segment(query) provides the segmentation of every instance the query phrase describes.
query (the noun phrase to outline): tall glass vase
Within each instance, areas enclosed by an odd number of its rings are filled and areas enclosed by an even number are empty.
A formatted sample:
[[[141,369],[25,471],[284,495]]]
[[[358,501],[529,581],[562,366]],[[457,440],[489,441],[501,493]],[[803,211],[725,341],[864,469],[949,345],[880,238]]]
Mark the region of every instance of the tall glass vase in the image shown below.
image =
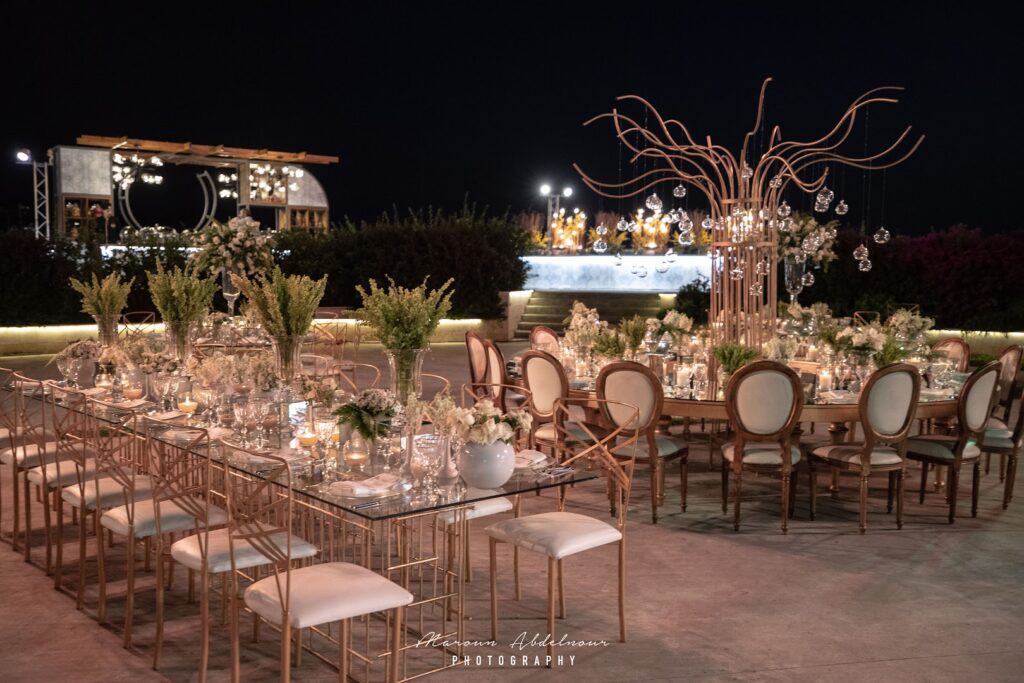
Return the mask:
[[[184,363],[192,354],[192,334],[195,323],[194,321],[164,321],[166,343],[168,353],[172,354],[179,362]]]
[[[101,347],[107,347],[116,345],[117,341],[117,328],[119,315],[115,314],[93,316],[97,326],[97,340]]]
[[[284,385],[291,385],[296,379],[301,368],[300,357],[304,335],[275,336],[273,344],[275,353],[276,371]]]
[[[396,350],[385,350],[390,372],[390,388],[402,405],[406,405],[410,398],[418,398],[421,393],[421,372],[423,360],[426,349],[400,349]]]
[[[221,272],[222,288],[222,293],[228,305],[228,315],[234,318],[236,302],[240,295],[240,290],[231,279],[231,273],[235,271],[225,267]]]

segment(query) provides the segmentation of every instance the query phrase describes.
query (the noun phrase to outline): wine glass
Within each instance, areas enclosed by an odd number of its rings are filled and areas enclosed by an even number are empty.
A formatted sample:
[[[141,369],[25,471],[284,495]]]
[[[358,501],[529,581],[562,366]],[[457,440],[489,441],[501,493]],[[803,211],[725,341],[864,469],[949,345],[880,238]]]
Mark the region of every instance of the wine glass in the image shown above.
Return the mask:
[[[71,358],[64,356],[57,357],[56,363],[57,367],[65,382],[69,386],[71,386],[72,362]]]
[[[250,411],[249,416],[249,427],[250,431],[255,431],[257,435],[256,446],[262,448],[266,443],[264,431],[265,426],[264,422],[269,412],[270,406],[270,400],[263,398],[255,398],[249,400]]]
[[[235,315],[235,308],[236,302],[240,295],[240,291],[231,279],[229,269],[226,268],[222,270],[222,293],[228,305],[228,315],[233,318]]]
[[[804,268],[805,264],[792,257],[787,257],[784,261],[784,275],[785,287],[791,298],[791,303],[795,303],[804,286],[803,281]]]
[[[417,437],[414,444],[412,468],[415,478],[420,481],[427,500],[433,502],[437,497],[436,477],[442,464],[442,456],[441,439],[431,435]]]
[[[199,411],[205,418],[204,422],[207,426],[212,427],[216,425],[216,407],[217,395],[212,389],[206,388],[199,388],[193,392],[199,404]]]
[[[237,401],[232,405],[235,427],[241,436],[241,445],[246,446],[250,445],[248,437],[248,427],[250,423],[249,415],[250,413],[250,407],[248,402]]]

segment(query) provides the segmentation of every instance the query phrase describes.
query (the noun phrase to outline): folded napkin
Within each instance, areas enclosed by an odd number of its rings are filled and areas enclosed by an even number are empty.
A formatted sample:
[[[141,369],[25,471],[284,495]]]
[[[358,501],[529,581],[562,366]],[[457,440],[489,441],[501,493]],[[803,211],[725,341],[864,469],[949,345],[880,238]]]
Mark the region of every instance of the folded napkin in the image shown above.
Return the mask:
[[[921,398],[926,399],[934,399],[951,398],[954,394],[954,390],[951,388],[938,389],[928,388],[922,388],[920,391]]]
[[[547,460],[547,455],[540,451],[529,449],[525,449],[515,454],[515,469],[527,469]]]
[[[108,389],[101,387],[91,387],[93,388],[82,389],[81,393],[87,396],[93,396],[102,394],[107,393]]]
[[[180,411],[176,410],[170,410],[170,411],[154,413],[148,416],[154,419],[164,421],[173,419],[184,415],[184,413]]]
[[[342,481],[336,482],[329,487],[330,494],[352,497],[364,497],[382,494],[391,490],[395,485],[401,481],[400,477],[392,473],[383,473],[361,481]]]
[[[836,390],[832,391],[827,391],[819,393],[819,397],[830,403],[857,403],[859,399],[859,394],[853,392],[842,390]]]

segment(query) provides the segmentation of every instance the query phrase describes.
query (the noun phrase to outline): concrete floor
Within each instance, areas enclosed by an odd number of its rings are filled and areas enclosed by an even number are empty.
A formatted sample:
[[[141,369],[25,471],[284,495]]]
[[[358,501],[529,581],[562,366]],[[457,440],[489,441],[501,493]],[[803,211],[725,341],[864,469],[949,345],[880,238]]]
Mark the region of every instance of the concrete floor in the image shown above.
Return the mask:
[[[512,649],[509,644],[519,635],[545,632],[546,568],[542,558],[523,553],[523,600],[512,600],[511,552],[499,550],[499,646],[469,648],[474,663],[431,677],[439,681],[689,681],[890,681],[1020,681],[1024,667],[1024,516],[1021,500],[1002,511],[1001,488],[995,472],[983,478],[978,518],[970,518],[967,491],[963,492],[957,522],[948,526],[942,495],[931,494],[923,506],[916,500],[916,465],[909,476],[905,526],[900,532],[885,511],[884,478],[878,478],[871,492],[868,534],[857,535],[855,487],[850,479],[836,501],[824,492],[818,500],[818,521],[807,520],[807,477],[801,469],[796,516],[786,537],[779,533],[778,482],[768,478],[745,478],[743,528],[738,534],[720,510],[718,468],[709,469],[706,445],[692,447],[688,512],[679,511],[678,482],[670,477],[663,517],[656,527],[650,523],[647,473],[638,469],[627,533],[627,644],[617,643],[616,556],[612,546],[566,559],[568,618],[557,622],[556,630],[574,640],[608,640],[608,647],[564,647],[559,654],[576,657],[573,664],[550,670],[496,665],[497,655],[543,655],[543,648]],[[58,592],[36,564],[25,564],[7,545],[0,545],[3,596],[0,600],[0,679],[7,681],[194,680],[198,653],[196,605],[186,603],[182,579],[169,596],[165,649],[160,672],[151,671],[152,592],[137,597],[136,644],[131,651],[120,648],[121,600],[112,599],[108,626],[97,625],[93,602],[77,613],[72,597]],[[486,543],[483,520],[474,524],[472,543],[475,577],[467,592],[467,639],[489,638]],[[277,677],[277,638],[269,635],[262,644],[243,642],[243,681],[272,681]],[[462,345],[438,345],[423,368],[465,382],[465,354]],[[601,485],[587,483],[569,492],[570,509],[604,519],[607,515]],[[225,680],[229,660],[227,630],[213,626],[210,680]],[[295,681],[337,680],[333,671],[309,657],[292,673]],[[524,496],[524,515],[554,509],[553,496]],[[9,473],[3,472],[4,530],[10,526]],[[0,361],[42,372],[39,358]],[[71,586],[78,550],[69,544]],[[362,359],[372,363],[378,352],[366,348]],[[510,354],[522,349],[522,344],[502,346]]]

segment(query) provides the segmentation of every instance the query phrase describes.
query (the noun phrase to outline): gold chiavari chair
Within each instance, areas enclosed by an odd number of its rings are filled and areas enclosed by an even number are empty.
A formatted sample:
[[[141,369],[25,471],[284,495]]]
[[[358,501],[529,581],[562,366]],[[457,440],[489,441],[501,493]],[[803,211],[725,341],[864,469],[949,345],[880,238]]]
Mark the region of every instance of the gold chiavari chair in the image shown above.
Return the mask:
[[[358,393],[364,389],[378,387],[382,374],[378,367],[370,364],[347,361],[334,363],[331,369],[331,374],[338,378],[340,387],[346,390],[350,389],[352,393]]]
[[[421,373],[421,379],[426,381],[428,385],[428,390],[421,391],[421,395],[433,397],[435,395],[444,393],[451,394],[451,384],[449,380],[440,375],[429,373]]]
[[[782,533],[788,533],[788,520],[792,513],[795,480],[791,474],[801,455],[798,439],[792,435],[799,423],[804,397],[803,388],[799,377],[794,370],[778,362],[765,360],[751,363],[735,372],[726,388],[725,407],[735,432],[735,440],[722,446],[722,512],[727,512],[730,472],[733,480],[734,514],[734,530],[739,531],[741,516],[741,488],[743,471],[750,471],[760,474],[780,474],[782,483]]]
[[[914,366],[897,362],[873,373],[862,390],[859,401],[859,416],[864,438],[861,442],[821,446],[810,452],[808,459],[810,486],[810,514],[813,521],[816,507],[816,476],[815,465],[819,462],[835,470],[856,473],[860,478],[859,517],[859,531],[866,534],[867,524],[868,483],[872,473],[885,472],[888,476],[888,493],[887,512],[891,512],[895,495],[897,528],[902,529],[903,519],[904,483],[909,446],[908,437],[917,407],[921,381],[920,374]]]
[[[339,681],[348,681],[351,632],[351,619],[378,612],[391,612],[388,681],[398,681],[405,606],[413,601],[413,595],[400,586],[367,568],[347,562],[328,562],[294,568],[295,561],[304,556],[296,553],[298,544],[306,543],[292,533],[294,496],[291,470],[287,461],[272,455],[262,455],[260,478],[230,472],[226,478],[226,489],[230,512],[229,523],[232,586],[231,596],[239,595],[238,571],[248,566],[254,552],[269,571],[269,575],[248,586],[243,595],[244,604],[258,617],[278,626],[281,631],[281,681],[288,682],[291,674],[292,631],[301,636],[301,629],[336,623],[339,627]],[[240,681],[238,609],[232,609],[232,681]]]
[[[986,427],[992,408],[999,396],[999,380],[1001,368],[999,361],[992,361],[973,373],[963,385],[958,399],[957,414],[957,433],[953,435],[938,434],[922,435],[908,439],[905,445],[907,457],[922,463],[922,487],[920,493],[920,503],[924,502],[927,480],[928,465],[945,466],[948,470],[946,494],[949,506],[948,520],[951,525],[955,520],[958,491],[961,469],[965,463],[972,465],[973,475],[971,515],[976,517],[979,491],[980,456],[986,445]]]
[[[328,356],[308,353],[301,353],[300,360],[301,374],[316,377],[322,377],[330,374],[332,366],[334,365],[334,359]]]
[[[555,588],[557,575],[559,612],[560,618],[565,618],[563,559],[572,555],[608,544],[618,544],[618,595],[620,642],[626,642],[625,616],[625,532],[629,499],[636,459],[638,408],[624,403],[591,399],[558,398],[554,406],[554,423],[557,431],[556,448],[564,466],[585,465],[598,468],[607,480],[609,495],[616,513],[616,525],[584,515],[565,511],[566,486],[560,488],[558,511],[508,519],[491,525],[485,531],[490,538],[491,640],[497,640],[497,545],[504,542],[548,557],[548,588],[547,615],[548,637],[547,655],[553,657],[555,641]],[[579,426],[588,433],[587,443],[579,443],[572,428],[573,414],[569,407],[595,403],[604,405],[601,412],[614,409],[619,425],[607,425],[608,431],[599,435],[584,425]],[[632,457],[628,456],[630,446],[634,448]]]

